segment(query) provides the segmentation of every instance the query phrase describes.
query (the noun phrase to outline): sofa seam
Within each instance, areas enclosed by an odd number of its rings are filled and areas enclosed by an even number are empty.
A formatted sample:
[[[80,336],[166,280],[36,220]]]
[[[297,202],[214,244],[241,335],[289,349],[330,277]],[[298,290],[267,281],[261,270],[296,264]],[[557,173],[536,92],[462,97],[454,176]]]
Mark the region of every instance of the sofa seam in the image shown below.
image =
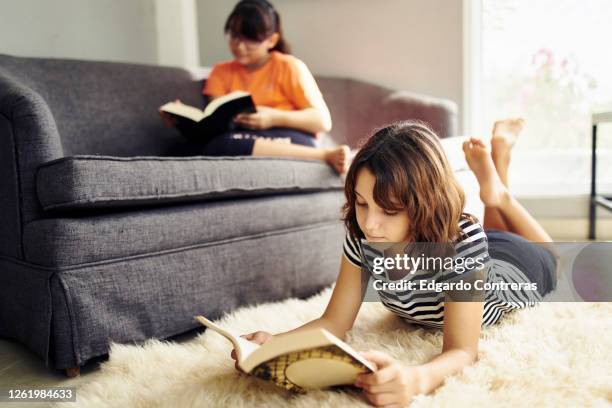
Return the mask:
[[[288,234],[293,232],[304,231],[330,225],[334,225],[336,222],[322,222],[306,226],[294,227],[276,231],[263,232],[242,237],[236,237],[207,243],[187,245],[182,247],[151,252],[143,254],[137,254],[110,260],[97,261],[85,264],[81,264],[76,267],[64,269],[64,272],[77,271],[83,267],[80,265],[92,265],[90,266],[107,265],[132,260],[147,258],[151,258],[168,254],[178,253],[196,249],[204,248],[246,241],[249,241],[271,236],[283,235]]]
[[[210,194],[237,193],[274,192],[300,192],[308,193],[317,192],[338,191],[342,189],[342,186],[317,187],[304,188],[299,185],[293,185],[293,186],[277,188],[237,188],[224,190],[196,191],[191,191],[183,193],[174,193],[159,195],[143,195],[121,196],[98,196],[92,199],[79,199],[67,201],[56,202],[49,204],[42,204],[45,211],[52,210],[65,207],[69,204],[84,204],[91,203],[100,204],[118,202],[123,202],[129,200],[135,201],[139,205],[138,200],[146,200],[156,198],[162,200],[166,198],[178,198],[182,197],[195,198],[201,195],[203,199]],[[84,209],[89,207],[80,207]],[[114,207],[105,207],[109,209]],[[69,205],[67,208],[71,208]]]
[[[25,260],[25,253],[23,239],[23,228],[24,230],[22,210],[23,202],[23,196],[21,178],[19,161],[18,148],[16,141],[13,121],[8,118],[5,113],[0,113],[7,121],[10,125],[11,141],[13,149],[14,161],[15,178],[14,180],[17,186],[18,204],[17,208],[18,226],[19,229],[18,250],[21,259]]]
[[[271,157],[254,157],[220,156],[210,157],[212,156],[191,156],[187,157],[179,156],[137,156],[125,157],[98,155],[72,155],[54,159],[39,165],[38,168],[51,166],[57,163],[68,161],[87,161],[91,160],[102,161],[127,162],[144,162],[148,161],[159,162],[167,162],[182,161],[189,162],[193,161],[220,162],[225,161],[230,162],[253,161],[251,162],[264,161],[298,162],[303,163],[311,163],[319,166],[318,162],[306,159]]]
[[[53,311],[53,303],[51,285],[51,277],[53,274],[47,278],[48,311],[46,320],[47,324],[48,330],[47,329],[48,336],[46,340],[45,361],[45,366],[48,366],[50,361],[51,344]]]
[[[0,259],[5,259],[27,266],[47,271],[62,272],[67,272],[92,267],[117,263],[144,258],[155,257],[160,255],[176,253],[196,249],[231,243],[258,239],[263,237],[281,235],[293,232],[302,231],[339,224],[339,219],[336,221],[324,221],[302,226],[286,228],[280,230],[264,232],[243,236],[228,238],[211,242],[181,246],[176,248],[167,249],[109,259],[64,266],[46,266],[5,256],[0,255]]]
[[[66,306],[70,320],[71,337],[72,343],[72,348],[73,354],[75,358],[75,366],[80,367],[83,360],[80,352],[79,339],[79,332],[76,323],[76,321],[72,299],[68,285],[64,281],[60,275],[62,274],[56,274],[61,287],[63,291],[66,302]]]

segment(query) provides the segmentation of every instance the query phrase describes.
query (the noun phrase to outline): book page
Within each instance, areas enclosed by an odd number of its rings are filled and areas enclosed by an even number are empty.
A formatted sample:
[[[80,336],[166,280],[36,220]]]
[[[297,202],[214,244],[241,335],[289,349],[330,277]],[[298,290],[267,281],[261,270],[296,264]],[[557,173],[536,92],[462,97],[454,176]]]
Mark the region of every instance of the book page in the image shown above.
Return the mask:
[[[199,109],[192,106],[187,105],[180,103],[172,102],[168,102],[160,107],[160,110],[183,117],[190,119],[195,122],[199,122],[201,120],[205,117],[204,113]]]
[[[301,350],[306,350],[333,345],[337,346],[340,349],[347,355],[359,362],[372,371],[375,371],[375,367],[347,344],[326,330],[324,329],[311,329],[313,330],[301,331],[284,335],[280,337],[275,337],[270,341],[261,346],[244,361],[243,367],[247,373],[261,363],[269,360],[275,357]]]
[[[242,91],[235,91],[230,93],[216,98],[209,102],[205,108],[203,112],[203,117],[211,115],[218,107],[231,100],[237,99],[249,95],[249,93]]]
[[[205,326],[223,336],[233,344],[236,351],[236,355],[240,366],[245,360],[254,352],[261,347],[259,345],[243,338],[239,335],[228,330],[224,329],[202,316],[195,316],[194,318],[199,322]]]
[[[350,385],[355,382],[357,375],[371,371],[361,363],[355,360],[336,345],[332,345],[306,350],[291,352],[274,358],[260,364],[253,369],[250,374],[274,383],[283,388],[295,392],[302,392],[310,389],[325,388],[338,385]]]
[[[300,359],[290,364],[285,368],[284,373],[287,381],[303,389],[310,389],[325,388],[337,385],[346,385],[354,383],[358,375],[364,372],[363,367],[356,363],[346,354],[342,355],[342,350],[334,353],[332,346],[327,349],[318,349],[311,351],[312,355],[307,358],[300,356]]]

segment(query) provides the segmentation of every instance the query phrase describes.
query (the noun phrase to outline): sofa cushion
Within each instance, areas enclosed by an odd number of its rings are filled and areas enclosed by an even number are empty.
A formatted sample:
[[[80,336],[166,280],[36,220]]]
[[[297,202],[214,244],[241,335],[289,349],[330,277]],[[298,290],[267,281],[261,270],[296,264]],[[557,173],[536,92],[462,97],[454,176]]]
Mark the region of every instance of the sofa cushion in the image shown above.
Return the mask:
[[[179,251],[194,247],[211,245],[248,239],[290,231],[313,228],[318,225],[340,225],[341,212],[344,196],[341,190],[300,194],[274,195],[246,199],[214,201],[162,206],[141,210],[100,213],[88,216],[52,217],[38,219],[27,224],[24,228],[24,247],[25,259],[30,263],[50,267],[60,267],[146,255],[169,251]],[[314,244],[305,242],[295,242],[296,249]],[[262,247],[262,256],[267,256],[266,248]],[[339,240],[338,255],[340,254],[341,242]]]
[[[37,192],[40,203],[45,211],[54,211],[97,208],[114,208],[178,202],[198,201],[225,198],[294,192],[305,192],[342,189],[342,179],[327,165],[322,162],[277,158],[235,157],[133,157],[127,158],[103,156],[73,156],[59,159],[40,165],[37,174]]]

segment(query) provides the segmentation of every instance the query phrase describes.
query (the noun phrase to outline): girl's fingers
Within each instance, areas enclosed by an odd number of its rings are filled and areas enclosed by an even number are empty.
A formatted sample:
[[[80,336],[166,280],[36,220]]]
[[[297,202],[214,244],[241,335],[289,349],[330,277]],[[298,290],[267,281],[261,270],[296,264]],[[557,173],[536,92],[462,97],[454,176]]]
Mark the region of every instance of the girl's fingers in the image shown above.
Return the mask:
[[[394,359],[385,353],[378,351],[368,351],[366,352],[361,352],[360,354],[369,361],[374,363],[379,369],[390,364],[394,362]]]
[[[248,124],[250,118],[244,114],[240,114],[235,117],[234,121],[241,124]]]
[[[391,382],[397,378],[400,373],[398,373],[398,366],[393,364],[382,367],[374,373],[358,376],[358,384],[369,386],[383,384]]]
[[[240,336],[250,341],[254,342],[258,344],[262,344],[268,339],[268,335],[266,332],[259,331],[244,335]]]
[[[384,393],[374,394],[364,391],[364,394],[371,403],[376,406],[383,406],[392,404],[397,402],[397,398],[395,394],[389,393]]]
[[[388,392],[392,392],[396,390],[402,386],[396,378],[395,380],[391,381],[381,384],[370,385],[364,384],[362,387],[365,392],[372,394],[376,394]]]
[[[241,114],[237,116],[236,115],[235,121],[241,125],[248,127],[252,127],[254,123],[254,122],[253,118],[249,115]]]
[[[248,121],[254,119],[256,114],[252,114],[242,113],[237,115],[236,114],[236,119]]]

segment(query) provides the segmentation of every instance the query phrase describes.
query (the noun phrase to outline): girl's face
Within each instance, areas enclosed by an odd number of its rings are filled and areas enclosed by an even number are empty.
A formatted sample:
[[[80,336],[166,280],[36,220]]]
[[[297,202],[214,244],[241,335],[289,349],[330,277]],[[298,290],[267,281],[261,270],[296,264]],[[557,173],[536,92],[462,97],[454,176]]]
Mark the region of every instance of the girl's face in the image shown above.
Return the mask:
[[[230,49],[236,60],[240,64],[249,68],[256,68],[262,65],[266,62],[269,56],[269,50],[275,46],[279,39],[279,33],[275,33],[261,42],[248,39],[241,37],[236,37],[228,33],[228,40]]]
[[[355,188],[356,197],[355,204],[356,216],[358,225],[368,241],[373,242],[387,242],[392,243],[403,242],[408,240],[409,220],[407,209],[397,212],[389,212],[378,206],[373,197],[374,186],[376,181],[375,177],[367,167],[362,167],[358,172],[356,177]]]

